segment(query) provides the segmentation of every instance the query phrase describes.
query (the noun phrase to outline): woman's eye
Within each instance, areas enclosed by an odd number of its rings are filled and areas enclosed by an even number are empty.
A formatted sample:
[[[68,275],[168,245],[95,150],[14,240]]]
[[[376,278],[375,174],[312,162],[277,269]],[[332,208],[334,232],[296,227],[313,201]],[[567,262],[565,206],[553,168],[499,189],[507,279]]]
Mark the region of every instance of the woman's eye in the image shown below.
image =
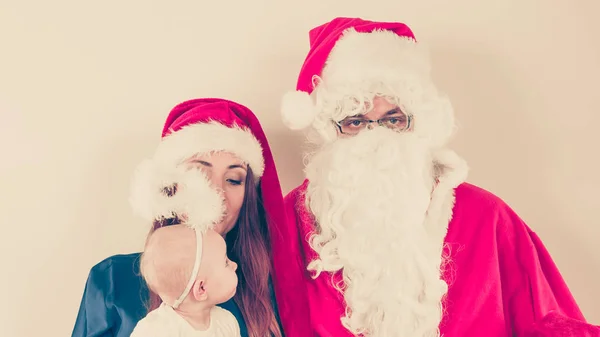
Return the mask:
[[[240,180],[231,179],[227,179],[227,183],[228,182],[233,185],[241,185],[242,181]]]

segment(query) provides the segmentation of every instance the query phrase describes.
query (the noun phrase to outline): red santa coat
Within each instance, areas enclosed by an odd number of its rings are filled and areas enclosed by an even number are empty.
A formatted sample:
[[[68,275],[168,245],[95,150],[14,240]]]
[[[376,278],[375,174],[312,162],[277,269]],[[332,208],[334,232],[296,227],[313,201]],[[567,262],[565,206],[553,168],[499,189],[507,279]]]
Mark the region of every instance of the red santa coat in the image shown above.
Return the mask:
[[[446,312],[440,325],[441,334],[445,337],[483,336],[488,337],[512,336],[541,337],[583,337],[600,336],[600,327],[587,324],[583,315],[553,261],[539,238],[506,203],[489,192],[465,182],[455,189],[455,204],[445,240],[447,247],[445,251],[452,260],[443,277],[450,284],[445,303]],[[324,273],[314,280],[306,273],[306,283],[310,307],[311,324],[315,337],[337,337],[352,336],[342,325],[340,319],[344,314],[344,297],[332,286],[330,274]],[[306,266],[316,255],[306,240],[315,228],[312,216],[305,206],[305,193],[309,181],[305,181],[302,185],[290,192],[284,200],[289,223],[296,223],[301,239],[302,257]],[[333,278],[342,279],[338,272]]]

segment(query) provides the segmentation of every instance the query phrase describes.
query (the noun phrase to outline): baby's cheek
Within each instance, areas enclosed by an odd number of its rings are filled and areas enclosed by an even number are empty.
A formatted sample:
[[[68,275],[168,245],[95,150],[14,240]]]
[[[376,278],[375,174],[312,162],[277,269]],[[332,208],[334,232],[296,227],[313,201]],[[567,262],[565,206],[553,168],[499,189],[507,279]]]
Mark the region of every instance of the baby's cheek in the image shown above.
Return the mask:
[[[237,291],[237,279],[236,277],[229,279],[229,282],[223,284],[226,285],[226,289],[224,289],[224,292],[228,293],[228,297],[233,297]]]
[[[233,274],[231,280],[231,287],[234,289],[236,289],[238,284],[238,279],[235,273],[236,272],[231,273]]]

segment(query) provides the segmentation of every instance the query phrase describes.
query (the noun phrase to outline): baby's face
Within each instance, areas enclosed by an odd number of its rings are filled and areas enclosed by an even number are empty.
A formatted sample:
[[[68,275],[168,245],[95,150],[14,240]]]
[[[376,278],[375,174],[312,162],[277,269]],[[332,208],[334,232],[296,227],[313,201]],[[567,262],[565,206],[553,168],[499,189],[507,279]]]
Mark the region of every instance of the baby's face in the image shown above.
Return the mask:
[[[204,244],[202,256],[202,264],[199,278],[205,277],[206,281],[205,288],[207,292],[209,301],[215,304],[219,304],[227,301],[235,295],[238,279],[236,274],[237,264],[229,259],[227,256],[226,244],[222,236],[212,230],[208,230],[204,237]]]

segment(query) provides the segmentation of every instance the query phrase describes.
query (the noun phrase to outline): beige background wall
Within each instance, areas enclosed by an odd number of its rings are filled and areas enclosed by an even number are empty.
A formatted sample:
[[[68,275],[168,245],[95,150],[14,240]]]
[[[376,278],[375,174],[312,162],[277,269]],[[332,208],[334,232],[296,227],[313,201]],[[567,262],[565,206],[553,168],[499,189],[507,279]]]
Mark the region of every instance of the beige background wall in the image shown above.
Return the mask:
[[[372,1],[313,0],[303,1],[114,1],[42,1],[0,0],[0,187],[2,294],[0,336],[70,336],[89,268],[108,255],[139,251],[147,229],[131,214],[127,201],[129,177],[135,164],[150,153],[158,142],[162,124],[169,109],[182,100],[202,96],[226,97],[244,103],[257,113],[272,143],[285,192],[301,181],[301,136],[285,130],[278,116],[280,94],[294,87],[296,76],[308,48],[307,30],[336,16],[360,16],[367,19],[404,21],[413,28],[419,39],[430,46],[438,85],[451,94],[462,126],[453,147],[471,163],[470,181],[501,196],[540,234],[588,318],[600,325],[600,263],[598,206],[600,129],[598,83],[600,76],[600,24],[595,18],[600,9],[598,1],[515,0],[495,1],[468,0]]]

